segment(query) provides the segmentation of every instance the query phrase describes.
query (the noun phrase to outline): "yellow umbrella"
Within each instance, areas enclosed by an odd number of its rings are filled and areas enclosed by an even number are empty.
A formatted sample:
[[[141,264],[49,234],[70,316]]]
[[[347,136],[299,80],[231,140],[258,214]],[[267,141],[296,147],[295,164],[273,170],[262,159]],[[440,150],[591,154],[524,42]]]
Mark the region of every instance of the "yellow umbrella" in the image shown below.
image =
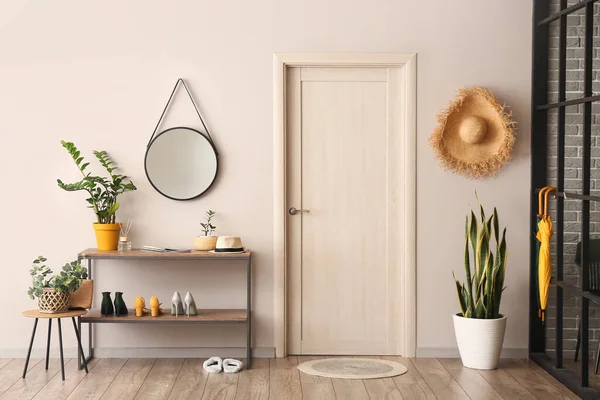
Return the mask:
[[[542,323],[545,319],[545,310],[547,305],[548,295],[552,272],[552,263],[550,251],[550,240],[553,234],[552,227],[552,221],[548,213],[548,197],[549,193],[557,189],[553,187],[546,187],[540,191],[540,205],[541,203],[541,196],[545,196],[545,203],[544,210],[537,216],[541,218],[538,223],[538,230],[536,237],[539,242],[538,271],[538,297]]]

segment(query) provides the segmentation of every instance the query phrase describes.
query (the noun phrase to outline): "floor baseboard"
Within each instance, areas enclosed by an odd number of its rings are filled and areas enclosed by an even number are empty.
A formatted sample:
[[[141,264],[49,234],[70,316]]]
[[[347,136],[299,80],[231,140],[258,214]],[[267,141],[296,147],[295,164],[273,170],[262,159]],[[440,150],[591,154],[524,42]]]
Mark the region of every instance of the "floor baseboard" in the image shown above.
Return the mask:
[[[460,356],[458,348],[449,348],[427,347],[416,348],[416,358],[459,358]],[[529,353],[527,348],[502,348],[501,358],[529,358]]]
[[[156,347],[140,348],[101,348],[94,348],[94,356],[100,358],[207,358],[213,356],[237,358],[245,358],[246,353],[246,349],[242,347],[224,348],[214,348],[208,347],[194,348],[160,348]],[[20,349],[0,349],[0,358],[25,358],[27,353],[27,348]],[[252,349],[252,357],[261,358],[270,358],[275,356],[275,349],[272,347],[256,347]],[[76,347],[64,348],[64,358],[77,358],[77,351]],[[33,348],[31,358],[45,358],[45,352],[44,348]],[[53,347],[50,352],[50,358],[59,358],[59,350]],[[84,348],[84,352],[87,352],[87,348]]]

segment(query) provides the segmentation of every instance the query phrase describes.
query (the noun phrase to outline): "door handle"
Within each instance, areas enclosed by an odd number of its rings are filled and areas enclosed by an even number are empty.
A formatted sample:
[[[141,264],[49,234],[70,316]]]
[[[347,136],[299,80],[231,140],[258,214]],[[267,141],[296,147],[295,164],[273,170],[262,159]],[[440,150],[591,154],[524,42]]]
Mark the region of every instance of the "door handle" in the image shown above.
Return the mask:
[[[310,213],[310,210],[298,209],[294,208],[296,207],[291,207],[289,210],[289,214],[292,215],[296,215],[298,213]]]

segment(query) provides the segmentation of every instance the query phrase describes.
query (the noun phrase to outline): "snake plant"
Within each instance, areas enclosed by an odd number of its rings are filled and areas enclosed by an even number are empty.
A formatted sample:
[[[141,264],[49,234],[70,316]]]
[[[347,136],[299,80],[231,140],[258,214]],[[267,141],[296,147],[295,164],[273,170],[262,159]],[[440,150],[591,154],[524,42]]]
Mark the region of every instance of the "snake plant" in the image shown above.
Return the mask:
[[[453,273],[458,295],[459,302],[463,318],[490,319],[500,318],[499,309],[504,286],[507,259],[506,230],[505,227],[500,238],[499,220],[496,208],[494,208],[493,215],[486,219],[483,207],[479,204],[480,212],[480,219],[479,223],[473,211],[466,217],[464,259],[466,278],[466,282],[461,284]],[[492,229],[495,243],[495,255],[492,247],[493,243],[491,243]]]

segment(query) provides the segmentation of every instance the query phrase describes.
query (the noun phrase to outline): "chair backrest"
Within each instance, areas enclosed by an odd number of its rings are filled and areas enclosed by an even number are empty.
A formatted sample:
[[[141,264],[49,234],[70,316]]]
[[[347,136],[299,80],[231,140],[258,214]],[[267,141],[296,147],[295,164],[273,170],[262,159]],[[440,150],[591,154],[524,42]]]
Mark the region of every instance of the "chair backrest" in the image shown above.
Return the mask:
[[[592,239],[590,237],[589,244],[589,259],[590,263],[596,262],[600,262],[600,238],[596,238]],[[578,266],[581,266],[581,242],[578,242],[576,250],[575,262],[576,262]]]
[[[92,305],[93,291],[93,280],[83,280],[81,283],[79,288],[74,292],[70,294],[70,309],[90,309]]]
[[[600,291],[600,238],[589,239],[589,287],[590,291]],[[581,242],[577,244],[575,261],[581,268]]]
[[[595,292],[600,292],[600,262],[590,262],[589,275],[589,290]]]

